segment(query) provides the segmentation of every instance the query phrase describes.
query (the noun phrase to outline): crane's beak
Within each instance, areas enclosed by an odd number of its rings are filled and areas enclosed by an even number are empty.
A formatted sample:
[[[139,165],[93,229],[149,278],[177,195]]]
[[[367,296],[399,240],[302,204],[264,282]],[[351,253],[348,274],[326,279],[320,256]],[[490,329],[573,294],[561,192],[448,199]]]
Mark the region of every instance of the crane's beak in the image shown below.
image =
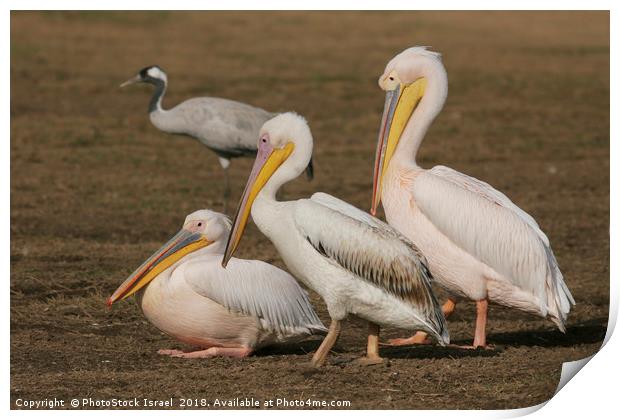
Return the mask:
[[[421,78],[408,85],[402,83],[393,90],[386,91],[386,98],[379,133],[376,154],[373,182],[373,192],[371,210],[371,214],[375,215],[379,203],[381,198],[382,184],[383,177],[396,148],[407,123],[424,94],[426,86],[426,78]]]
[[[108,299],[106,303],[109,307],[115,302],[126,298],[132,295],[145,286],[158,275],[184,256],[208,245],[212,243],[201,233],[195,233],[182,229],[171,239],[147,260],[123,282],[119,288]]]
[[[139,74],[127,80],[120,85],[120,88],[136,83],[141,82],[142,80]]]
[[[236,213],[232,229],[230,233],[221,266],[225,267],[237,248],[246,226],[253,202],[258,194],[262,189],[273,174],[291,154],[294,149],[294,143],[290,142],[281,148],[275,148],[268,142],[260,141],[257,156]]]

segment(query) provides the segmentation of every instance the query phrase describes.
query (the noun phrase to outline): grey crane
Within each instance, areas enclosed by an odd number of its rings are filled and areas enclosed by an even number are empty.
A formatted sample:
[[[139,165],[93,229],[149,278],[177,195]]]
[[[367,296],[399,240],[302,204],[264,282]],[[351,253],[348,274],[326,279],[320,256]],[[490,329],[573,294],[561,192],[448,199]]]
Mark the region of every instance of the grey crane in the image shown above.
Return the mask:
[[[136,83],[145,83],[152,84],[155,89],[148,108],[149,117],[154,126],[165,133],[184,135],[197,139],[204,145],[216,153],[225,175],[224,196],[224,212],[226,212],[230,193],[229,175],[228,170],[231,159],[239,157],[255,156],[257,151],[257,142],[260,129],[264,123],[277,115],[259,108],[235,101],[221,98],[209,97],[200,97],[189,99],[170,109],[166,110],[162,108],[162,100],[168,85],[167,74],[157,64],[143,68],[132,78],[122,83],[120,87]],[[313,166],[311,160],[306,170],[307,177],[310,181],[313,177]]]

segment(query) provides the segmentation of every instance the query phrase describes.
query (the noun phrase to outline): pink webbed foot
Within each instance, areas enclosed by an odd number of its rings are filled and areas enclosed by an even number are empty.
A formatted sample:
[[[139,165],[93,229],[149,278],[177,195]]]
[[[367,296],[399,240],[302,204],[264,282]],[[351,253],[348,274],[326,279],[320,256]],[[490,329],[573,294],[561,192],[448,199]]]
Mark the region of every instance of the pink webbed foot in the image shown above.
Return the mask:
[[[208,349],[190,352],[183,352],[171,355],[171,357],[186,358],[210,358],[222,356],[223,357],[241,358],[249,356],[252,353],[253,349],[244,347],[237,348],[212,347]]]
[[[161,349],[156,352],[160,355],[166,355],[170,356],[183,353],[183,351],[182,350],[174,349]]]

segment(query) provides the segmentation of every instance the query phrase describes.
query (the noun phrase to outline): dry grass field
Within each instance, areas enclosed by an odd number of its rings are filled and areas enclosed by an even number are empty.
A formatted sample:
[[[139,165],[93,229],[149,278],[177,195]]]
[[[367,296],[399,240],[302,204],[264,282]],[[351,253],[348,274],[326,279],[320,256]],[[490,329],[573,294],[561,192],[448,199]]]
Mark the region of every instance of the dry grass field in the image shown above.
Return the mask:
[[[609,21],[608,13],[444,13],[205,13],[107,13],[13,12],[11,24],[11,400],[55,398],[231,398],[235,397],[350,400],[352,408],[446,409],[526,407],[543,402],[553,396],[563,362],[582,358],[597,352],[606,329],[609,293]],[[300,179],[286,187],[286,198],[306,197],[316,190],[331,193],[366,210],[370,207],[374,150],[384,97],[376,82],[387,60],[406,46],[431,45],[443,53],[451,84],[447,104],[425,139],[419,161],[425,168],[441,163],[491,183],[536,218],[549,237],[568,284],[577,301],[565,335],[555,330],[550,322],[498,307],[490,310],[489,341],[497,345],[495,351],[462,351],[425,346],[381,349],[390,365],[363,368],[347,362],[365,351],[365,323],[353,319],[346,323],[331,364],[314,373],[305,368],[318,344],[316,339],[289,348],[267,349],[244,360],[180,360],[157,355],[156,349],[177,345],[147,322],[132,298],[107,310],[104,300],[144,259],[180,228],[186,214],[200,208],[221,209],[222,173],[215,156],[193,140],[165,135],[151,126],[146,112],[151,90],[144,85],[121,90],[117,86],[145,65],[158,64],[169,73],[170,87],[163,106],[170,107],[187,98],[203,95],[231,98],[276,111],[295,110],[308,118],[315,138],[315,181]],[[271,243],[250,223],[237,255],[283,265]],[[466,344],[473,335],[474,305],[465,302],[448,323],[454,343]],[[239,198],[252,160],[237,160],[231,167],[234,202]],[[329,322],[323,302],[313,293],[312,300],[323,321]],[[384,337],[400,336],[407,332],[387,329]]]

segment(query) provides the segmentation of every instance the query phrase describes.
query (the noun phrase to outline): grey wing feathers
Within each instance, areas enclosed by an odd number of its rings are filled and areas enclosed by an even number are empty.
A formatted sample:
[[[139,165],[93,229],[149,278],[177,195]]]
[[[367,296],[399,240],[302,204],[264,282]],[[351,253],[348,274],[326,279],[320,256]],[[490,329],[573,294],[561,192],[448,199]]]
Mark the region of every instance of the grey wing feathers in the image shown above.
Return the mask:
[[[187,100],[168,112],[178,114],[184,121],[185,133],[197,138],[207,146],[217,151],[230,151],[232,157],[248,154],[256,151],[259,131],[263,124],[276,115],[259,108],[235,101],[219,98],[204,97]]]
[[[326,194],[314,194],[311,200],[304,200],[295,215],[296,222],[300,230],[307,240],[318,252],[354,275],[384,290],[403,301],[413,305],[423,313],[440,334],[446,329],[445,320],[431,287],[432,277],[424,257],[416,247],[393,228],[368,214],[344,202]]]
[[[193,137],[222,157],[228,159],[245,156],[252,156],[256,155],[259,132],[264,123],[278,115],[247,104],[222,98],[202,97],[187,100],[167,111],[151,114],[153,123],[161,130],[173,134],[180,134]],[[314,175],[312,158],[306,169],[307,180],[312,180]]]
[[[292,276],[276,267],[260,261],[250,260],[241,260],[232,258],[225,269],[219,264],[202,264],[198,261],[186,269],[186,277],[188,282],[197,293],[217,302],[232,311],[258,317],[268,329],[281,333],[323,333],[326,329],[314,311],[306,293],[299,285]]]

